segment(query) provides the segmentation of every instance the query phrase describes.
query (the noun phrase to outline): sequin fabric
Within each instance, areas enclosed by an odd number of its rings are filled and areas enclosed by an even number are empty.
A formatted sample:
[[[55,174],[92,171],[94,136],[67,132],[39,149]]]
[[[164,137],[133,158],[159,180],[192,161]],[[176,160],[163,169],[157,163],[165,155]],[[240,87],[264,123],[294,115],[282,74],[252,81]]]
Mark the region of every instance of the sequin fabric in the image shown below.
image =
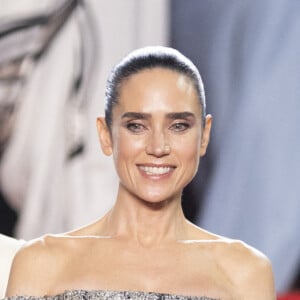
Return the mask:
[[[32,296],[14,296],[3,299],[6,300],[221,300],[217,299],[210,298],[203,296],[187,296],[172,294],[167,294],[150,292],[134,291],[105,291],[101,290],[97,291],[75,290],[70,291],[66,291],[63,293],[53,296],[34,297]]]

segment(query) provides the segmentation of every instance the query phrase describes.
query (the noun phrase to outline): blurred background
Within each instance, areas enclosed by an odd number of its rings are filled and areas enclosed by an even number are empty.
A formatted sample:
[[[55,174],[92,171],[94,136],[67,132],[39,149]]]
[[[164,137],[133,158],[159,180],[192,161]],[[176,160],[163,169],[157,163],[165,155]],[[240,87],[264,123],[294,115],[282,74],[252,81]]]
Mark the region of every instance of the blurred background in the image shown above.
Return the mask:
[[[213,131],[207,155],[201,162],[197,176],[185,190],[183,204],[186,216],[198,225],[215,233],[242,240],[264,252],[272,261],[278,294],[300,289],[300,53],[300,2],[295,0],[188,0],[109,0],[28,0],[18,1],[0,0],[0,233],[25,240],[37,237],[48,232],[56,233],[66,231],[90,222],[104,214],[112,206],[117,180],[111,160],[103,156],[99,148],[95,124],[96,116],[103,115],[105,82],[111,68],[122,57],[135,48],[150,45],[164,45],[176,48],[192,60],[201,71],[206,91],[207,111],[213,115]]]

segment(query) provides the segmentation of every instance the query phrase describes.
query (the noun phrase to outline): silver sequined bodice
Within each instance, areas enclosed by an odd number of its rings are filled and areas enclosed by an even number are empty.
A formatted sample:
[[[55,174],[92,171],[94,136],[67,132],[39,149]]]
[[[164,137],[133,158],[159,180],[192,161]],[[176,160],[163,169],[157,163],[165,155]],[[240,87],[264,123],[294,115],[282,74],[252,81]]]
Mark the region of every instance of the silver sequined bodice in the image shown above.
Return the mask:
[[[171,294],[156,293],[152,292],[132,291],[107,291],[101,290],[97,291],[77,290],[70,291],[66,291],[63,293],[53,296],[34,297],[32,296],[15,296],[4,299],[7,300],[217,300],[219,299],[214,299],[203,296],[187,296]]]

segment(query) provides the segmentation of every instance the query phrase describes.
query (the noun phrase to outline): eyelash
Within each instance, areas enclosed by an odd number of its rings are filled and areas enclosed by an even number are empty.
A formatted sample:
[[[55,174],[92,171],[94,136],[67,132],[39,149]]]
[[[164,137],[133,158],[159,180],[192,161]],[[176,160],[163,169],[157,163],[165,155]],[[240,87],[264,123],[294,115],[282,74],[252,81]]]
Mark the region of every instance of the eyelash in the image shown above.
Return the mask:
[[[134,133],[139,133],[146,129],[146,127],[142,124],[134,122],[131,122],[126,124],[126,128],[130,131]]]
[[[177,122],[173,124],[170,127],[170,129],[174,130],[176,132],[182,132],[190,128],[191,127],[189,123],[181,122]]]

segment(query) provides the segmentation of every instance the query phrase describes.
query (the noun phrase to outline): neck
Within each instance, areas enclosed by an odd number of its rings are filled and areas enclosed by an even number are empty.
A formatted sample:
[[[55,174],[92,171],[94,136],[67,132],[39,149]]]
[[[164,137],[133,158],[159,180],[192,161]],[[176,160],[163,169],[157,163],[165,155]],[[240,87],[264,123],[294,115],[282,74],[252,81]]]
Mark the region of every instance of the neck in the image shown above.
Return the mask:
[[[138,199],[132,197],[123,193],[119,194],[115,205],[105,218],[105,228],[108,235],[124,238],[135,242],[144,247],[149,247],[161,244],[165,241],[176,241],[184,238],[185,234],[187,221],[184,216],[181,205],[181,198],[163,201],[156,203],[151,203]]]

